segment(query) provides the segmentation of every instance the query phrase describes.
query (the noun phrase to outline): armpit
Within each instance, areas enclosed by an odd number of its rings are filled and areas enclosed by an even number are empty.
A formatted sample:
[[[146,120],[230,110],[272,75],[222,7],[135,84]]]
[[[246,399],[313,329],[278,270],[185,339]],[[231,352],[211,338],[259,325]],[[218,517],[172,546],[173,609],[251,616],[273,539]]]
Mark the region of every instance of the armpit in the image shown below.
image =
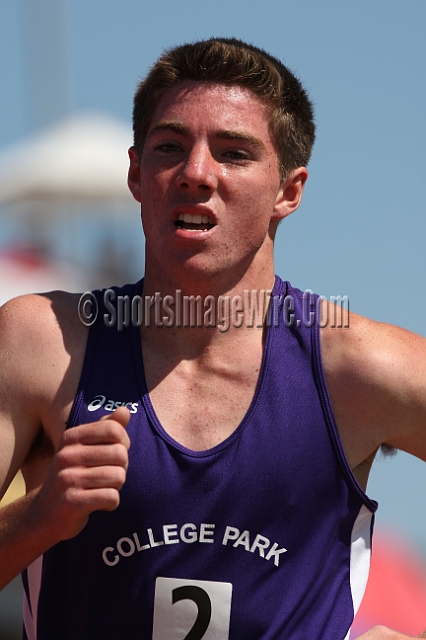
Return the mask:
[[[23,466],[25,466],[32,462],[36,460],[41,459],[51,458],[55,453],[55,449],[51,439],[45,432],[42,426],[40,426],[40,429],[36,437],[26,458]]]

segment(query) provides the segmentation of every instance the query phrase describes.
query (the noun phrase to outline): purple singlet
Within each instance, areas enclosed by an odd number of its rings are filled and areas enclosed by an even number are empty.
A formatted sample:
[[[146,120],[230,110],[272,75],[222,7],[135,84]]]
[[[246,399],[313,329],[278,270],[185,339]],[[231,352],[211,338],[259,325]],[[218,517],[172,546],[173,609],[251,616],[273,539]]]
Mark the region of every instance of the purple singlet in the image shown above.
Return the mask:
[[[91,329],[81,380],[68,427],[96,421],[124,403],[132,413],[128,431],[131,441],[129,469],[117,511],[93,513],[81,534],[50,549],[24,573],[26,640],[307,640],[344,640],[348,632],[365,587],[368,572],[373,514],[376,507],[356,484],[343,452],[333,417],[322,370],[316,314],[317,296],[304,294],[277,278],[259,381],[247,415],[230,437],[210,450],[194,452],[175,442],[162,428],[147,394],[138,328],[131,324],[120,331],[104,322],[103,292],[97,292],[100,308],[98,320]],[[140,282],[114,291],[131,300],[142,291]]]

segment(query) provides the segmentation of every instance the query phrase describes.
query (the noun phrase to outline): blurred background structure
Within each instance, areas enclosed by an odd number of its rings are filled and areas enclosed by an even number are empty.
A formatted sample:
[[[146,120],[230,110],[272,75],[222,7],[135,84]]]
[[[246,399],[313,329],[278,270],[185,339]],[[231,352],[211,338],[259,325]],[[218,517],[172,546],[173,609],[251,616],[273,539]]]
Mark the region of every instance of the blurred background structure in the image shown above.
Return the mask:
[[[14,20],[20,60],[19,73],[22,83],[22,122],[15,136],[0,148],[0,253],[3,247],[21,254],[36,255],[49,263],[51,268],[69,266],[69,273],[62,286],[73,289],[92,288],[113,282],[119,283],[140,276],[143,266],[143,244],[137,208],[126,186],[127,150],[132,141],[130,122],[111,114],[104,106],[91,110],[78,108],[73,98],[73,73],[74,61],[69,4],[64,0],[21,0],[13,7],[2,7],[2,27],[10,29]],[[11,106],[10,93],[5,91],[6,102]],[[69,282],[72,271],[75,280]],[[10,87],[6,81],[2,88]]]
[[[273,53],[301,77],[315,104],[318,133],[302,208],[280,226],[277,241],[276,272],[300,288],[310,288],[327,297],[348,295],[352,311],[426,335],[426,300],[424,293],[426,215],[425,147],[426,49],[424,42],[426,3],[359,0],[355,2],[300,0],[297,5],[287,0],[269,0],[268,4],[236,0],[187,0],[183,5],[164,0],[160,6],[137,0],[109,3],[99,0],[6,0],[0,5],[0,274],[0,302],[20,293],[61,288],[76,291],[122,283],[142,276],[144,252],[138,207],[126,192],[127,147],[131,144],[131,103],[135,85],[165,47],[213,35],[240,37]],[[373,623],[389,624],[414,635],[426,624],[426,607],[424,598],[426,543],[426,471],[423,463],[402,452],[393,458],[376,460],[368,491],[379,503],[372,575],[367,598],[354,629],[354,636]],[[17,581],[0,594],[0,639],[9,640],[20,637],[20,587]],[[414,574],[416,598],[394,590]],[[379,576],[386,577],[378,599],[375,593]],[[412,564],[423,569],[411,571]]]

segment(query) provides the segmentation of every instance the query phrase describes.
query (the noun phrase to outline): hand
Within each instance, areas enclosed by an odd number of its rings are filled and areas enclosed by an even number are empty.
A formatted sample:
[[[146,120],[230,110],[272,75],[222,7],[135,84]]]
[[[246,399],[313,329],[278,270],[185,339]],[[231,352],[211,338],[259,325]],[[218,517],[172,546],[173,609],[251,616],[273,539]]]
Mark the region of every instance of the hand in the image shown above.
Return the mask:
[[[90,514],[96,510],[112,511],[117,508],[120,500],[119,492],[125,481],[128,462],[128,450],[131,442],[125,430],[130,418],[129,411],[122,406],[109,416],[104,416],[100,421],[71,428],[64,432],[46,480],[38,492],[32,504],[32,516],[52,540],[52,544],[75,536],[84,528]]]
[[[404,640],[413,638],[412,636],[408,636],[397,631],[395,631],[384,626],[379,625],[372,628],[365,633],[358,637],[356,640]],[[419,638],[426,638],[426,629],[424,632],[414,637]]]

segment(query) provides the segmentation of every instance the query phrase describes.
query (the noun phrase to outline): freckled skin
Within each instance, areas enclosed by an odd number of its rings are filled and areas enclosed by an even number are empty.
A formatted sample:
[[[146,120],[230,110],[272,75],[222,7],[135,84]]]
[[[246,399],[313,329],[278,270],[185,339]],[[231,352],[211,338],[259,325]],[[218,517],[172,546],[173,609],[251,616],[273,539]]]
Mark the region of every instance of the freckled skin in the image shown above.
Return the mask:
[[[274,280],[273,241],[277,223],[299,207],[308,170],[299,166],[281,181],[275,148],[268,127],[268,109],[252,92],[239,87],[187,81],[166,92],[155,111],[141,158],[130,148],[129,188],[141,205],[146,241],[145,295],[175,293],[177,288],[190,295],[242,295],[244,290],[271,288]],[[0,588],[51,546],[80,532],[94,510],[114,510],[119,502],[119,491],[125,480],[129,442],[125,429],[130,414],[122,406],[104,420],[64,431],[83,367],[87,330],[77,317],[78,295],[56,292],[42,296],[27,296],[8,303],[0,311],[0,493],[4,492],[17,470],[23,467],[29,494],[3,510],[0,520]],[[348,331],[327,326],[321,330],[321,352],[328,388],[346,458],[360,485],[365,487],[375,451],[384,443],[404,450],[426,461],[425,414],[426,342],[417,335],[352,315]],[[208,449],[223,441],[237,428],[246,413],[256,388],[263,351],[263,329],[233,328],[226,332],[203,329],[163,329],[152,326],[141,328],[144,364],[150,398],[162,425],[171,437],[194,451]],[[206,215],[212,223],[207,230],[185,228],[174,223],[183,214]],[[402,640],[408,636],[377,626],[363,637],[367,640]]]
[[[179,280],[183,275],[205,282],[206,277],[221,279],[222,274],[232,272],[242,274],[249,268],[258,272],[267,269],[269,282],[272,282],[271,270],[273,243],[272,238],[277,222],[291,211],[282,211],[282,187],[276,153],[268,127],[268,108],[251,92],[240,87],[195,83],[187,81],[167,92],[160,102],[154,115],[140,161],[140,167],[134,157],[131,189],[136,199],[141,202],[142,218],[146,239],[147,263],[146,280],[160,281],[166,277]],[[214,214],[216,226],[206,233],[180,235],[173,223],[174,207],[186,204],[201,204]],[[175,123],[184,127],[184,133],[168,130],[154,131],[158,123]],[[216,134],[219,130],[245,133],[248,139],[227,139]]]
[[[240,87],[187,81],[166,92],[155,111],[140,158],[130,149],[129,186],[136,200],[140,202],[146,239],[146,259],[144,295],[152,295],[157,291],[174,296],[176,288],[189,295],[243,295],[244,290],[271,289],[274,283],[273,240],[278,222],[296,209],[300,202],[307,173],[306,167],[299,167],[282,181],[279,169],[277,155],[269,130],[269,109],[251,92]],[[262,356],[262,331],[243,328],[222,334],[208,329],[156,331],[155,327],[141,326],[145,372],[151,400],[162,425],[173,438],[194,450],[208,449],[225,439],[241,422],[253,397]],[[183,212],[207,215],[214,224],[212,229],[193,231],[181,228],[174,223]],[[185,400],[189,393],[195,399],[190,404]]]

